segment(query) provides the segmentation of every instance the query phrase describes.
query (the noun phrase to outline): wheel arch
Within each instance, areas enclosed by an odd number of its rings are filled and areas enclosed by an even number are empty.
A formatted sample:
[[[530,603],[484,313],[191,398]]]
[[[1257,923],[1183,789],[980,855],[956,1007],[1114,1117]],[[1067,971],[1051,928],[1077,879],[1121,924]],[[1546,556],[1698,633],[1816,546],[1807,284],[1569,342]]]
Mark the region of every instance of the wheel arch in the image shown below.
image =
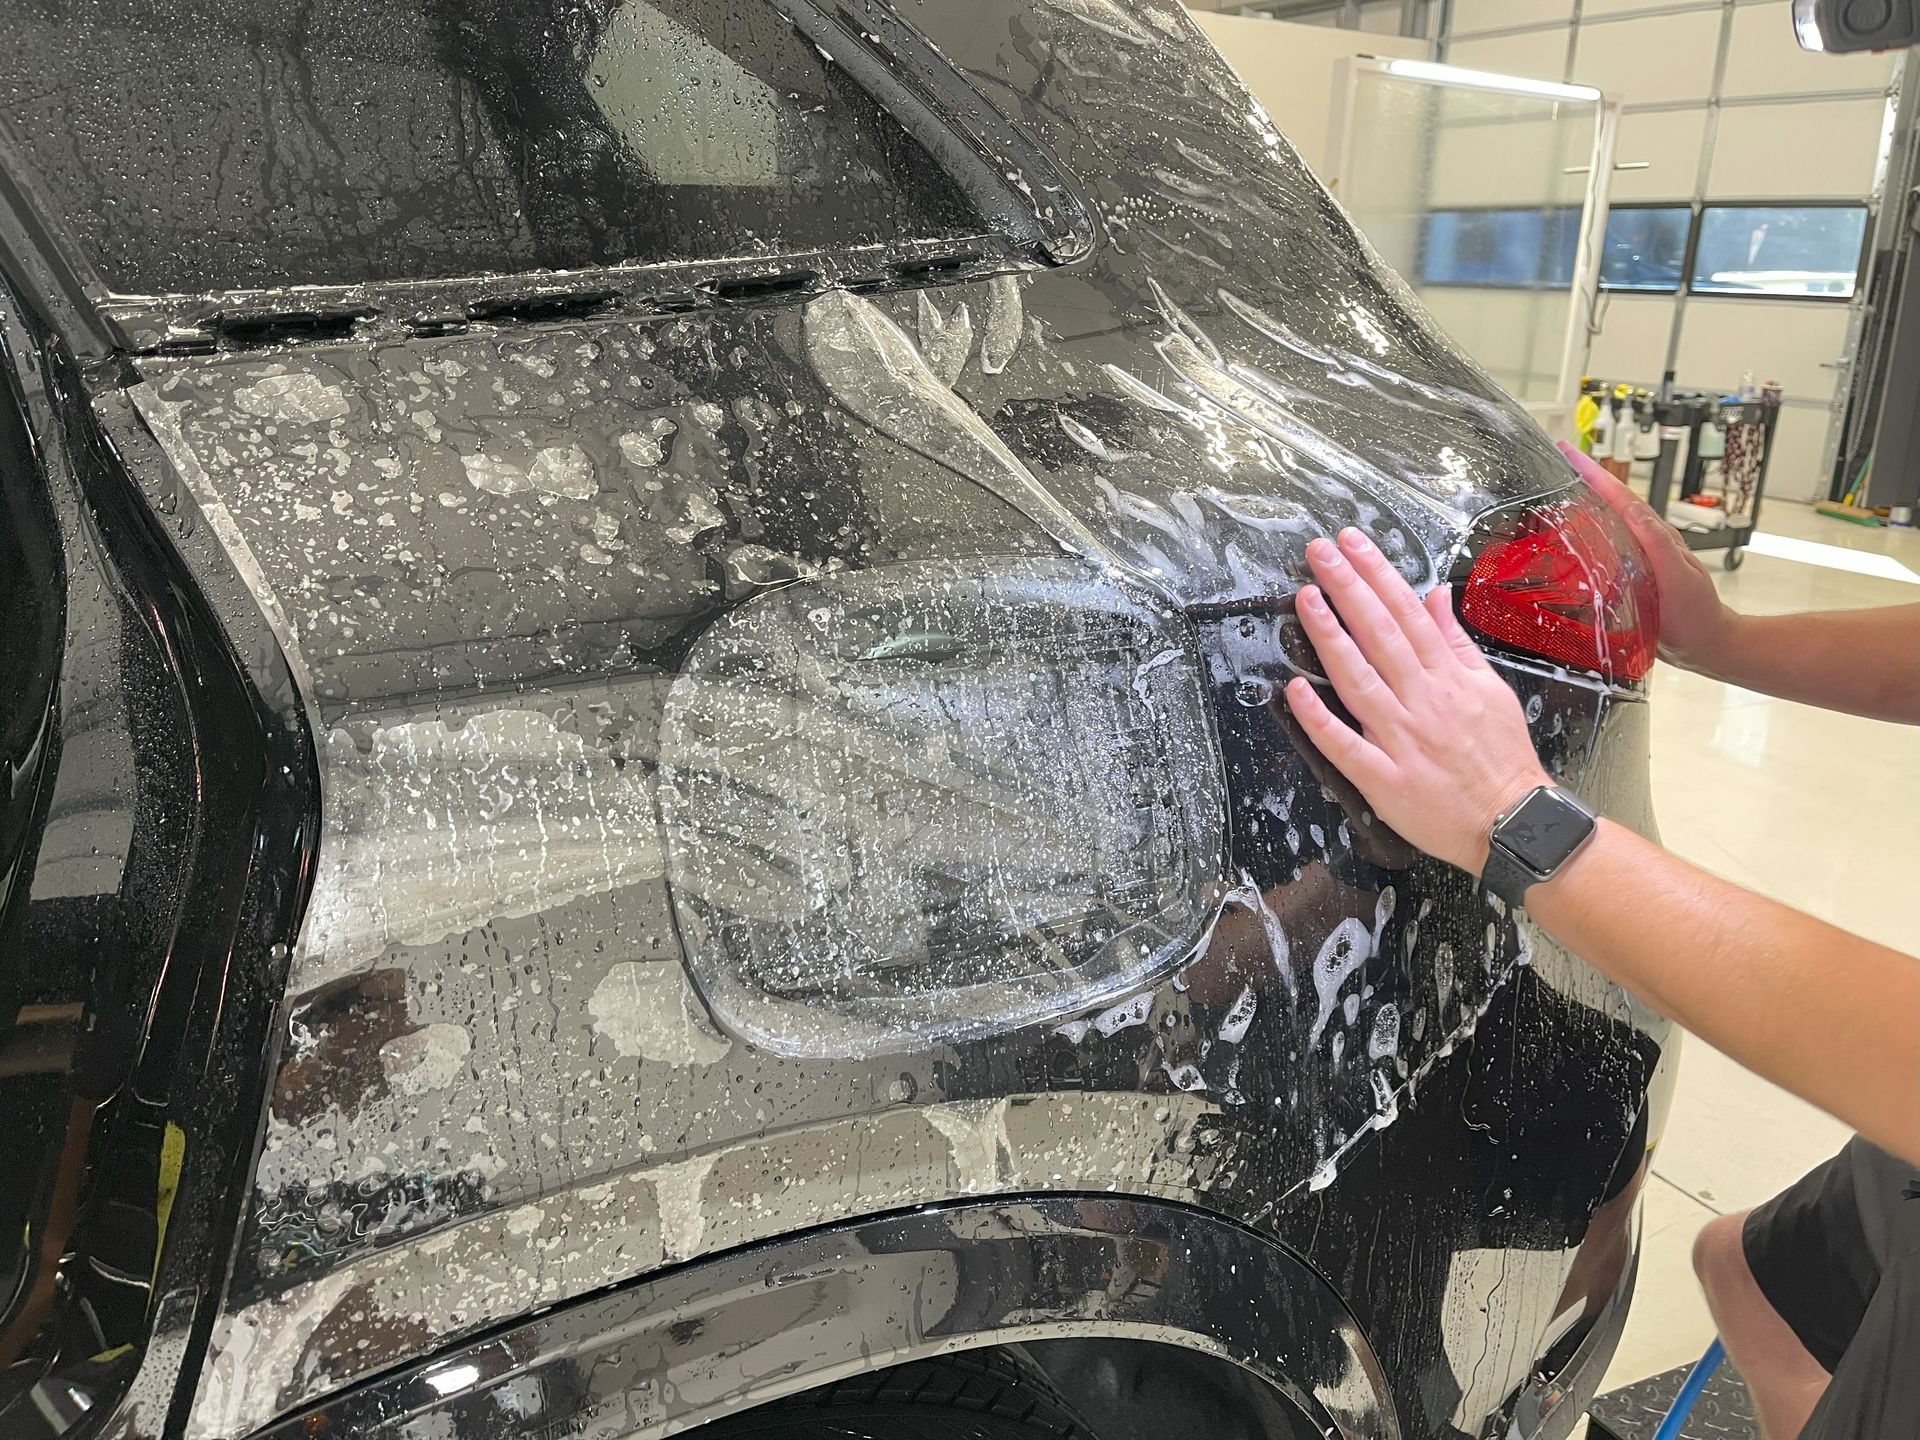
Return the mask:
[[[328,1436],[402,1437],[426,1414],[446,1416],[453,1433],[529,1437],[583,1429],[661,1438],[858,1373],[961,1350],[1059,1340],[1152,1341],[1229,1363],[1300,1408],[1323,1434],[1398,1440],[1400,1430],[1384,1377],[1369,1344],[1331,1287],[1297,1254],[1252,1230],[1195,1207],[1102,1194],[994,1200],[918,1210],[812,1231],[677,1267],[518,1321],[364,1382],[275,1422],[260,1440]]]

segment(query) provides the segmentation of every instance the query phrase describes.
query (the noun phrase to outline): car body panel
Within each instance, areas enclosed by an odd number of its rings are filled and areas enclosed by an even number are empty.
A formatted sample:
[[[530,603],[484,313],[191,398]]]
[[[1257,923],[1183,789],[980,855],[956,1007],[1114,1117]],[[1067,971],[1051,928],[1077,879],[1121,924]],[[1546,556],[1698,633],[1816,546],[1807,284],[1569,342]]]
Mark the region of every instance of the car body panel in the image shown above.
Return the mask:
[[[737,1252],[550,1313],[510,1333],[455,1348],[271,1429],[267,1436],[411,1436],[425,1413],[445,1416],[454,1433],[491,1435],[678,1433],[738,1411],[744,1395],[770,1399],[872,1368],[985,1344],[1026,1344],[1089,1337],[1140,1340],[1220,1356],[1253,1372],[1290,1401],[1315,1432],[1399,1437],[1381,1369],[1331,1289],[1290,1251],[1209,1214],[1163,1203],[1105,1196],[974,1202],[859,1222]]]
[[[1373,1341],[1406,1434],[1475,1433],[1525,1386],[1600,1210],[1632,1189],[1661,1024],[1458,874],[1391,837],[1289,726],[1277,687],[1313,664],[1289,620],[1308,538],[1351,523],[1368,530],[1417,586],[1443,580],[1487,510],[1565,489],[1565,464],[1519,408],[1433,328],[1183,14],[1160,0],[901,5],[899,13],[1070,181],[1098,235],[1078,263],[1013,262],[945,284],[812,288],[676,314],[612,313],[429,335],[377,315],[333,340],[175,355],[157,330],[100,403],[101,421],[209,586],[239,578],[279,644],[312,735],[325,818],[304,921],[292,942],[252,1185],[187,1433],[235,1436],[457,1340],[616,1283],[812,1227],[977,1197],[1109,1192],[1195,1206],[1289,1246],[1330,1280]],[[1136,596],[1184,633],[1208,748],[1186,782],[1217,814],[1218,854],[1152,963],[1073,996],[997,1005],[971,1033],[894,1045],[731,1031],[693,975],[659,792],[684,763],[666,720],[699,711],[702,647],[803,594],[844,595],[851,576],[911,599],[935,566],[1000,577],[1041,567]],[[1550,768],[1619,820],[1648,830],[1641,693],[1506,659]],[[900,731],[794,736],[850,772]],[[1597,1245],[1589,1326],[1614,1299],[1628,1252]],[[936,772],[932,821],[971,814]]]
[[[1358,822],[1289,743],[1273,698],[1286,656],[1261,603],[1292,587],[1310,534],[1381,515],[1369,496],[1255,460],[1272,439],[1212,405],[1201,433],[1245,446],[1241,491],[1213,490],[1219,512],[1300,507],[1275,544],[1245,545],[1230,520],[1169,534],[1215,469],[1104,367],[1143,372],[1178,320],[1085,347],[1020,336],[964,411],[919,357],[888,354],[939,303],[1019,307],[1045,330],[1045,276],[928,296],[826,295],[798,307],[379,346],[310,347],[271,357],[143,362],[142,413],[252,573],[316,711],[327,830],[291,978],[289,1024],[236,1281],[195,1418],[209,1435],[241,1429],[418,1347],[618,1279],[814,1222],[986,1192],[1116,1188],[1192,1201],[1241,1189],[1264,1205],[1319,1177],[1471,1026],[1520,953],[1513,922],[1432,861],[1389,874],[1346,837]],[[653,766],[690,642],[757,593],[849,569],[971,557],[1003,566],[1066,550],[1105,561],[1205,618],[1195,627],[1229,777],[1231,849],[1190,964],[1088,1013],[1012,1014],[974,1043],[852,1058],[787,1058],[718,1031],[689,980],[668,899]],[[1050,466],[980,422],[1020,404],[1096,416],[1134,459],[1124,506],[1100,504],[1093,456]],[[1543,746],[1574,781],[1608,695],[1602,686],[1538,678]],[[797,508],[773,467],[802,454],[819,464],[816,500]],[[1403,556],[1428,581],[1444,530]]]
[[[226,1267],[258,1125],[251,1103],[271,1077],[271,1034],[319,817],[309,732],[276,640],[204,524],[176,504],[177,482],[122,392],[85,374],[7,291],[0,346],[36,444],[28,467],[6,469],[9,487],[44,485],[66,566],[65,626],[52,657],[53,723],[37,821],[7,913],[9,982],[30,1005],[84,1015],[56,1051],[7,1087],[21,1120],[8,1139],[14,1177],[46,1182],[45,1080],[68,1127],[53,1130],[53,1206],[20,1227],[39,1253],[25,1303],[11,1311],[12,1336],[73,1364],[35,1380],[33,1365],[16,1366],[5,1423],[64,1430],[84,1417],[112,1433],[159,1435],[183,1405],[179,1379],[197,1368],[213,1315],[202,1298]]]

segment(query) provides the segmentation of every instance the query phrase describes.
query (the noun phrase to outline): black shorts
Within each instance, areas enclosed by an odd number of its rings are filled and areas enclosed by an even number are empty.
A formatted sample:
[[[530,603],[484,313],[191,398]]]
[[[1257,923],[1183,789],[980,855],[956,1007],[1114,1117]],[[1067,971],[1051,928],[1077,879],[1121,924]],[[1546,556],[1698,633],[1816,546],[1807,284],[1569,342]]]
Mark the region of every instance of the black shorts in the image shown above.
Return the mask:
[[[1764,1296],[1833,1379],[1802,1435],[1802,1440],[1909,1440],[1920,1435],[1920,1198],[1909,1198],[1909,1189],[1918,1189],[1913,1168],[1857,1137],[1837,1156],[1749,1215],[1742,1232],[1745,1259]]]

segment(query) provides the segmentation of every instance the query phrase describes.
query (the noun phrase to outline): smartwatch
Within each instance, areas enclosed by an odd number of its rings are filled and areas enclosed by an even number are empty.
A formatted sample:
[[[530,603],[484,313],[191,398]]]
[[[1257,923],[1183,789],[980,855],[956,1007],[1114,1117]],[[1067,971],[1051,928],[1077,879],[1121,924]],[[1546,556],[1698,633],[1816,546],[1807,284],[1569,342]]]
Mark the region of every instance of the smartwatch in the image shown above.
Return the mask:
[[[1522,906],[1529,887],[1552,878],[1594,836],[1598,816],[1569,791],[1549,785],[1536,787],[1496,820],[1491,831],[1488,857],[1482,876],[1483,887],[1515,907]]]

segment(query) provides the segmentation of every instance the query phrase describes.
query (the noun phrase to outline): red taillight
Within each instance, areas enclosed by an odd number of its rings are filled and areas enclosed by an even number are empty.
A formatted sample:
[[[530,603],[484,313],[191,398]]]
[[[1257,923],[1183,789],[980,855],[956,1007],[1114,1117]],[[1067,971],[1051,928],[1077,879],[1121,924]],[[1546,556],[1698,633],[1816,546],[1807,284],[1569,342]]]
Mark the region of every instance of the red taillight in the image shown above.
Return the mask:
[[[1617,516],[1597,498],[1584,493],[1502,517],[1476,558],[1459,600],[1464,625],[1491,642],[1571,667],[1596,671],[1614,680],[1640,680],[1650,671],[1656,654],[1658,631],[1657,590],[1643,549]]]

